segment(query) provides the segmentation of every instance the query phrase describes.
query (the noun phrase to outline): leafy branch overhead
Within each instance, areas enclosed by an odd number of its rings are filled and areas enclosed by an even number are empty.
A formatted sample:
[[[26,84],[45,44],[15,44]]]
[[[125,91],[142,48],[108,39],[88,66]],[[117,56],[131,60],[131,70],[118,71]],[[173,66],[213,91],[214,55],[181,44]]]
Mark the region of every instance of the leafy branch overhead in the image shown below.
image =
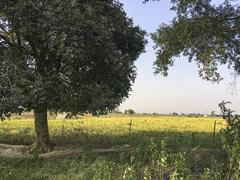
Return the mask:
[[[156,46],[157,54],[157,58],[154,64],[156,73],[160,73],[166,76],[170,67],[174,65],[174,58],[182,55],[188,57],[190,62],[194,61],[198,64],[200,76],[207,80],[213,81],[217,81],[221,80],[221,77],[217,70],[219,65],[227,64],[229,68],[233,69],[238,75],[240,71],[240,6],[236,1],[226,0],[220,4],[215,4],[210,0],[172,0],[172,10],[176,12],[176,17],[168,24],[162,24],[156,32],[152,36]]]

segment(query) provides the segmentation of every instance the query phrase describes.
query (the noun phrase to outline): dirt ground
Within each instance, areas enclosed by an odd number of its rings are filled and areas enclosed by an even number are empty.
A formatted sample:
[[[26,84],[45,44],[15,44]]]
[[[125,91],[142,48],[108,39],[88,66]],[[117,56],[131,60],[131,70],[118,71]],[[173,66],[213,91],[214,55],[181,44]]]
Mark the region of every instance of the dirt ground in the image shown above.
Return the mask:
[[[32,158],[35,156],[37,156],[39,158],[46,159],[63,158],[76,156],[81,154],[84,151],[80,148],[76,148],[58,147],[54,147],[52,151],[47,153],[41,154],[35,155],[37,154],[31,154],[29,150],[30,149],[29,146],[18,145],[14,145],[0,144],[0,157],[7,158]],[[123,146],[115,147],[107,149],[93,149],[88,151],[95,153],[121,152],[124,151],[129,150],[130,146],[129,145],[125,145]]]

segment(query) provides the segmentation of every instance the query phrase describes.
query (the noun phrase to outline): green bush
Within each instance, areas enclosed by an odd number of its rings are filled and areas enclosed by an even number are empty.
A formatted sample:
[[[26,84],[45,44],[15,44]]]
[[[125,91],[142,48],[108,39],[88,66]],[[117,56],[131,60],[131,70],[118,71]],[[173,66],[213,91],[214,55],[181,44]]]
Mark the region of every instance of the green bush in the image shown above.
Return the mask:
[[[229,164],[229,166],[227,178],[230,179],[240,179],[240,117],[237,115],[233,115],[234,111],[231,110],[226,107],[226,103],[227,105],[228,103],[223,102],[219,104],[219,105],[221,109],[223,118],[225,119],[227,123],[227,127],[221,130],[222,134],[222,142],[223,148],[226,152],[228,156]]]

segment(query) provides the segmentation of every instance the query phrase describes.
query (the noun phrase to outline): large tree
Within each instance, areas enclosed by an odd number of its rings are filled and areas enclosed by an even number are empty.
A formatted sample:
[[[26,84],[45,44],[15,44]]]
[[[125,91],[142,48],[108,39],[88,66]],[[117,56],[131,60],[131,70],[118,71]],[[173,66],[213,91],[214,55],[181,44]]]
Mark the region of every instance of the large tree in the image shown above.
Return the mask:
[[[138,26],[134,26],[132,20],[127,17],[120,3],[114,0],[25,0],[0,0],[0,117],[4,118],[9,116],[13,113],[18,113],[24,111],[34,111],[35,133],[35,139],[33,150],[40,152],[48,152],[51,148],[49,137],[47,118],[47,112],[65,112],[75,115],[87,112],[96,114],[103,113],[115,108],[127,97],[136,76],[134,62],[143,51],[145,44],[144,36],[145,32],[141,30]]]
[[[156,45],[157,53],[157,58],[154,64],[156,73],[162,73],[163,75],[167,75],[169,67],[173,66],[176,59],[175,57],[179,57],[180,55],[187,56],[190,62],[194,61],[198,63],[200,76],[211,81],[217,81],[221,80],[221,76],[217,70],[219,65],[227,64],[229,68],[235,70],[236,74],[240,74],[240,5],[238,0],[222,0],[222,2],[214,3],[210,0],[171,0],[173,5],[171,9],[176,12],[176,17],[168,24],[164,24],[159,27],[156,33],[153,34],[153,39]]]

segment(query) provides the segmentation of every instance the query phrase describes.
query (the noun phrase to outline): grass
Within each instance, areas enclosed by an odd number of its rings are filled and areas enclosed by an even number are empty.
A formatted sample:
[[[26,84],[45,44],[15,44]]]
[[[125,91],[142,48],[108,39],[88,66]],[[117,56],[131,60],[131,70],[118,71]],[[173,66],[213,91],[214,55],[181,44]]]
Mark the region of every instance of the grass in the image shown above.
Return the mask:
[[[100,117],[84,117],[76,119],[58,120],[49,120],[49,128],[52,142],[57,145],[82,147],[86,151],[73,159],[43,160],[36,158],[29,160],[22,160],[0,159],[0,179],[103,179],[149,179],[149,177],[160,179],[165,176],[188,177],[191,179],[203,177],[203,180],[206,173],[210,177],[207,167],[208,168],[217,168],[212,162],[221,158],[223,154],[216,155],[216,149],[220,149],[220,143],[219,134],[217,133],[213,145],[213,136],[214,122],[217,122],[216,132],[220,131],[224,126],[224,121],[219,118],[207,118],[203,117],[195,118],[186,117],[154,116],[104,116]],[[13,119],[0,122],[0,143],[13,144],[21,144],[30,145],[34,140],[33,120],[29,119]],[[105,148],[128,144],[134,147],[132,151],[119,153],[92,154],[86,149],[93,148]],[[130,129],[130,121],[132,121],[131,131]],[[219,162],[217,166],[222,166]],[[221,173],[217,175],[221,178]]]

